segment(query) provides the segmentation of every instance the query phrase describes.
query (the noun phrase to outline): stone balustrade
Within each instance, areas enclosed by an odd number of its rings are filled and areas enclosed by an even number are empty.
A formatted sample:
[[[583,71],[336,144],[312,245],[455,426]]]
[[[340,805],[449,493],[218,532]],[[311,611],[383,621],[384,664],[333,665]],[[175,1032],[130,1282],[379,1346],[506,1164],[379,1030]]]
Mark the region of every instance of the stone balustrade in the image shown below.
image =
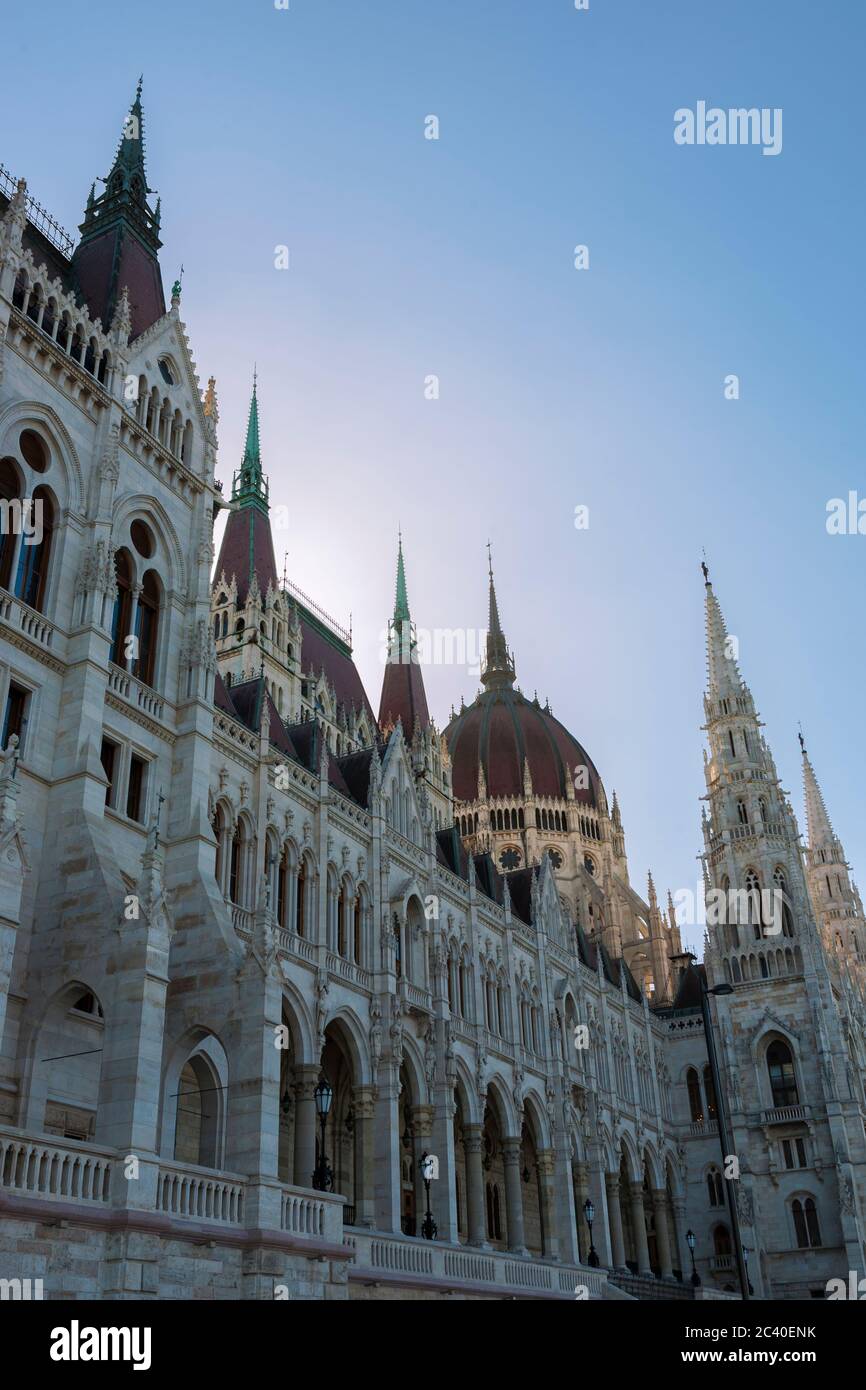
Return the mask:
[[[533,1295],[549,1299],[575,1299],[577,1289],[581,1290],[580,1296],[595,1300],[611,1296],[605,1270],[547,1262],[540,1259],[521,1259],[503,1251],[478,1249],[410,1238],[380,1232],[353,1229],[345,1231],[344,1244],[351,1254],[349,1281],[476,1293],[505,1297]]]
[[[245,1180],[242,1176],[214,1172],[189,1165],[160,1163],[157,1184],[156,1210],[178,1217],[229,1225],[241,1226],[243,1219]]]
[[[66,1139],[34,1138],[18,1130],[0,1126],[0,1189],[19,1196],[31,1196],[50,1200],[101,1203],[108,1201],[109,1184],[114,1156],[111,1152]]]

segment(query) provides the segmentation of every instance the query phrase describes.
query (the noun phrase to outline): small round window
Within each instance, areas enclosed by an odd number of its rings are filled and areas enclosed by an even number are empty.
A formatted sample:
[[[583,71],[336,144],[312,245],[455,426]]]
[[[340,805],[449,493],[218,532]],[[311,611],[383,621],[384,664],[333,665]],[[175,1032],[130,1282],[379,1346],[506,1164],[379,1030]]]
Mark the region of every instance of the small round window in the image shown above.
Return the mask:
[[[34,430],[26,429],[20,434],[19,445],[22,456],[33,471],[41,473],[46,471],[50,462],[50,456],[47,448],[41,437]]]
[[[145,523],[139,520],[134,520],[130,529],[130,537],[137,552],[144,558],[152,557],[155,547],[153,537]]]
[[[165,382],[171,386],[177,384],[177,379],[174,365],[167,357],[161,357],[158,362],[160,372]]]

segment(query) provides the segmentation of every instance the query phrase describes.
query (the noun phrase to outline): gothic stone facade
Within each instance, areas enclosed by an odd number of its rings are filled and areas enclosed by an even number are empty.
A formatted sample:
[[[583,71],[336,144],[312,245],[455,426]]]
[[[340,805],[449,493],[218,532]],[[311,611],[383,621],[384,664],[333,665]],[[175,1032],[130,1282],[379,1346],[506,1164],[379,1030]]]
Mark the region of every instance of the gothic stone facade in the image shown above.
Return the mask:
[[[708,584],[706,888],[777,886],[785,893],[783,932],[737,925],[708,931],[704,972],[683,963],[676,917],[630,887],[621,814],[577,740],[517,687],[490,580],[490,624],[482,693],[441,734],[430,719],[414,647],[401,546],[390,654],[377,716],[353,665],[349,636],[275,570],[255,395],[216,570],[212,522],[226,503],[216,479],[218,410],[214,380],[202,393],[174,286],[167,311],[159,268],[159,211],[148,206],[139,90],[103,195],[89,198],[77,248],[65,244],[19,182],[0,197],[0,492],[11,516],[16,498],[40,503],[41,541],[5,529],[0,550],[0,688],[4,757],[0,779],[0,1279],[42,1278],[47,1296],[122,1298],[570,1297],[626,1297],[636,1275],[656,1276],[668,1290],[689,1273],[688,1228],[705,1290],[721,1293],[735,1282],[699,1002],[702,980],[733,987],[714,1007],[740,1175],[735,1187],[753,1283],[761,1296],[807,1296],[832,1276],[864,1271],[863,911],[804,753],[810,845],[806,860],[748,692],[726,650],[722,617]],[[420,1238],[427,1197],[419,1160],[428,1152],[439,1160],[430,1195],[437,1240]],[[323,1074],[333,1092],[321,1153],[315,1089]],[[333,1173],[329,1191],[312,1186],[323,1157]],[[589,1268],[588,1197],[600,1267]]]

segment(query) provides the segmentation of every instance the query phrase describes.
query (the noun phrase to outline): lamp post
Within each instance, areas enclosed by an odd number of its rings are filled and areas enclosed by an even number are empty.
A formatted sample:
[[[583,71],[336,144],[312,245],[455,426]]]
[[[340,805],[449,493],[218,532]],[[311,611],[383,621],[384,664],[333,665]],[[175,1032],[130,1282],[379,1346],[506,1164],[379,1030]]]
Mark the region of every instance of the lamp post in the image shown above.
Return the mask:
[[[437,1227],[433,1217],[430,1204],[431,1182],[438,1177],[438,1159],[434,1156],[424,1152],[421,1157],[419,1164],[425,1187],[426,1201],[426,1211],[421,1230],[422,1238],[429,1240],[437,1239]]]
[[[686,1241],[690,1252],[692,1267],[691,1283],[695,1287],[699,1287],[701,1283],[700,1277],[696,1270],[694,1255],[696,1240],[694,1232],[690,1229],[686,1233]]]
[[[584,1204],[584,1213],[589,1232],[590,1246],[587,1258],[587,1263],[589,1267],[595,1268],[599,1266],[599,1257],[594,1245],[592,1231],[595,1212],[593,1202],[588,1198]]]
[[[312,1181],[313,1187],[318,1190],[327,1191],[332,1187],[333,1176],[327,1162],[325,1151],[325,1136],[327,1120],[333,1097],[333,1091],[327,1080],[323,1077],[316,1086],[314,1093],[315,1106],[320,1125],[320,1138],[319,1157]]]
[[[722,1168],[742,1299],[747,1301],[753,1291],[750,1287],[741,1238],[734,1180],[726,1177],[727,1161],[733,1153],[727,1125],[727,1115],[717,1057],[708,1000],[708,995],[725,996],[733,994],[732,985],[723,982],[711,989],[707,986],[705,978],[699,976],[701,988],[701,1010],[708,1057],[715,1095],[719,1137],[722,1159]]]
[[[748,1286],[749,1295],[753,1295],[754,1291],[748,1276],[748,1264],[749,1248],[742,1246],[744,1261],[746,1269],[746,1275]]]

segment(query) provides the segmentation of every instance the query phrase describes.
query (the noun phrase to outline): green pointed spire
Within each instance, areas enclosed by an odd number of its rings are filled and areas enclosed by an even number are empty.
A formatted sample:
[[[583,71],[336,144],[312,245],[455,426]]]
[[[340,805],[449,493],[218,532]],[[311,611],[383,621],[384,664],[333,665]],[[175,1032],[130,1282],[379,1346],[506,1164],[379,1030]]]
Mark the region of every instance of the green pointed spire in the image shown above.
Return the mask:
[[[143,80],[139,78],[133,102],[124,121],[112,167],[109,173],[102,181],[106,190],[97,198],[93,187],[88,198],[84,220],[80,227],[83,242],[103,232],[107,226],[120,222],[133,227],[141,240],[154,252],[159,249],[159,215],[150,210],[146,196],[154,190],[148,188],[145,169],[144,120],[141,97]]]
[[[410,615],[406,585],[401,533],[398,532],[398,558],[395,603],[393,623],[398,629],[402,624],[410,622]]]
[[[260,450],[258,403],[257,398],[257,375],[254,370],[253,388],[249,412],[245,447],[240,470],[233,477],[232,501],[256,504],[268,511],[268,485],[263,473]]]

